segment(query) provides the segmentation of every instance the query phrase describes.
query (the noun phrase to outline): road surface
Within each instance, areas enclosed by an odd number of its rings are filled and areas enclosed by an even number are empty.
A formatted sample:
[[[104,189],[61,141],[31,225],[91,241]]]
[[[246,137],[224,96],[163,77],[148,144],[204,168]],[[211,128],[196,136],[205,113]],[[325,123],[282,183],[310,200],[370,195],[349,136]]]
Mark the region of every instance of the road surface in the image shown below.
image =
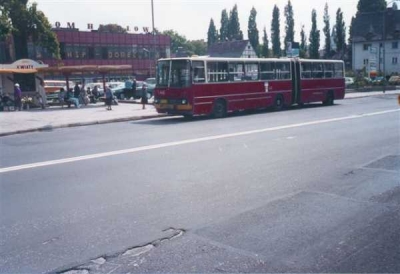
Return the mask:
[[[335,106],[326,107],[318,104],[279,112],[261,112],[231,115],[224,119],[199,118],[189,121],[176,117],[65,129],[0,138],[0,273],[32,273],[68,270],[102,256],[108,261],[115,260],[126,250],[151,244],[152,250],[134,257],[137,263],[121,266],[115,272],[293,272],[400,272],[400,114],[396,95],[337,101]],[[161,244],[154,244],[162,238],[168,239]]]

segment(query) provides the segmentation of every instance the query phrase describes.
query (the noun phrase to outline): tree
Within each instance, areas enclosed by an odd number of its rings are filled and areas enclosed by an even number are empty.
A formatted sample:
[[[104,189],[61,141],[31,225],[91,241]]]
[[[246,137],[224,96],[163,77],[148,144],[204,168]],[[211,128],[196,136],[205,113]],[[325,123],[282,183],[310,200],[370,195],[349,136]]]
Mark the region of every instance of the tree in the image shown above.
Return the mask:
[[[237,6],[236,3],[230,13],[229,19],[228,32],[228,38],[230,41],[235,40],[243,40],[243,34],[241,30],[240,29],[240,25]]]
[[[295,36],[294,27],[294,16],[293,7],[290,0],[288,0],[288,4],[285,7],[285,12],[286,24],[285,28],[286,32],[285,39],[285,51],[287,48],[287,43],[290,42],[294,42],[294,34]]]
[[[320,30],[318,30],[317,25],[317,14],[315,9],[313,9],[312,12],[312,28],[311,28],[309,40],[310,42],[309,50],[310,58],[315,59],[319,59],[320,37]]]
[[[324,26],[323,31],[325,35],[325,58],[329,58],[331,55],[332,48],[331,45],[331,37],[330,20],[328,3],[325,4],[324,15]]]
[[[264,26],[263,33],[263,43],[261,47],[260,53],[261,57],[269,57],[269,42],[266,30],[266,29]]]
[[[304,26],[303,24],[300,35],[301,36],[300,49],[300,56],[301,58],[305,58],[307,55],[307,39],[304,28]]]
[[[387,4],[386,0],[359,0],[357,8],[358,10],[358,12],[370,12],[383,11],[386,9],[387,5]]]
[[[248,37],[251,44],[254,49],[257,50],[259,46],[259,32],[258,30],[256,21],[257,13],[256,9],[253,7],[250,13],[248,24]]]
[[[162,32],[164,33],[162,34],[169,36],[171,39],[171,52],[174,53],[178,51],[178,48],[182,48],[187,49],[187,42],[188,42],[185,36],[181,35],[173,30],[167,30]]]
[[[213,44],[218,41],[218,35],[213,19],[211,19],[210,22],[208,30],[207,39],[207,43],[208,47],[212,45]]]
[[[224,9],[221,14],[221,21],[220,36],[220,41],[223,42],[228,40],[229,22],[229,17],[227,12],[226,9]]]
[[[28,6],[28,0],[0,0],[0,9],[1,13],[0,18],[0,38],[4,39],[8,35],[12,35],[14,40],[15,54],[16,59],[28,58],[28,42],[30,38],[33,43],[46,49],[56,58],[59,59],[60,55],[59,44],[56,36],[52,29],[51,25],[43,12],[37,9],[37,5],[35,2]]]
[[[189,42],[188,40],[186,44],[187,52],[189,55],[189,56],[193,55],[197,55],[202,56],[206,55],[207,51],[207,43],[203,40],[190,40]]]
[[[100,25],[98,29],[98,32],[102,32],[117,33],[127,33],[127,30],[121,26],[117,24],[108,24],[104,25]]]
[[[346,30],[345,23],[343,19],[343,14],[340,8],[337,10],[336,17],[336,26],[335,24],[336,32],[336,39],[335,41],[337,49],[337,52],[342,53],[342,55],[343,55],[346,48]]]
[[[278,57],[281,55],[281,51],[280,32],[280,13],[279,9],[275,4],[273,11],[272,21],[271,26],[271,32],[272,48],[272,52],[274,57]]]

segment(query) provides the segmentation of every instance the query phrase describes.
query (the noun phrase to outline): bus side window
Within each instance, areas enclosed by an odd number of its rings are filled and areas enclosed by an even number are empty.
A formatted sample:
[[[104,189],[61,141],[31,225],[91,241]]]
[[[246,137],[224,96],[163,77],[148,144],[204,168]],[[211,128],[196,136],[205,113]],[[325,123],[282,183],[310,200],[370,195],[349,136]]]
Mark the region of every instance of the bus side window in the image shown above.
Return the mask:
[[[261,62],[260,65],[260,79],[263,80],[274,80],[276,79],[275,68],[275,63],[273,62]]]
[[[334,70],[334,64],[332,63],[326,63],[325,62],[324,67],[325,78],[333,78]]]
[[[290,67],[290,63],[288,62],[278,62],[277,61],[276,66],[277,79],[283,80],[286,79],[291,79]]]
[[[228,67],[227,62],[209,62],[207,65],[207,70],[208,82],[224,82],[228,81]]]
[[[240,62],[238,63],[229,63],[229,81],[240,81],[244,80],[244,64]]]
[[[343,78],[344,76],[344,72],[343,63],[336,63],[334,64],[335,70],[335,78]]]
[[[258,67],[258,63],[246,63],[245,66],[245,80],[259,80]]]
[[[324,76],[323,63],[313,63],[313,70],[312,72],[313,78],[318,79],[324,78]]]
[[[312,63],[305,62],[307,63],[302,63],[301,66],[301,75],[302,79],[308,79],[312,78]]]
[[[205,71],[204,62],[200,61],[194,61],[192,64],[193,73],[192,78],[194,83],[204,83],[205,81]]]

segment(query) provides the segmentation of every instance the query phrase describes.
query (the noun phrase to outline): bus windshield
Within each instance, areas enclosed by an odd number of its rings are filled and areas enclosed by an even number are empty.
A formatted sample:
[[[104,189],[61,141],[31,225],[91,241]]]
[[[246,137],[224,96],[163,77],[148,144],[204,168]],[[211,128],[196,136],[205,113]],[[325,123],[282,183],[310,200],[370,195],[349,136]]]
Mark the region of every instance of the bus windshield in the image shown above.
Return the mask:
[[[190,60],[173,60],[171,61],[162,61],[158,62],[157,71],[157,87],[189,87],[191,82],[190,77]]]

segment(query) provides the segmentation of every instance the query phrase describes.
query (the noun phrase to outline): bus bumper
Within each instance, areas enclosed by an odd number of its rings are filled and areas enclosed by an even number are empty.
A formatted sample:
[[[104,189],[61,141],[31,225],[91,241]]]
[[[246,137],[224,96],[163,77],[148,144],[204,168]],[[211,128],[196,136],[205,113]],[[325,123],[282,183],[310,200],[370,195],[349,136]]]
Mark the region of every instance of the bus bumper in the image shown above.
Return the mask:
[[[154,105],[158,113],[178,114],[184,115],[188,114],[189,115],[193,113],[193,106],[188,104],[184,105],[164,104],[156,104]]]

